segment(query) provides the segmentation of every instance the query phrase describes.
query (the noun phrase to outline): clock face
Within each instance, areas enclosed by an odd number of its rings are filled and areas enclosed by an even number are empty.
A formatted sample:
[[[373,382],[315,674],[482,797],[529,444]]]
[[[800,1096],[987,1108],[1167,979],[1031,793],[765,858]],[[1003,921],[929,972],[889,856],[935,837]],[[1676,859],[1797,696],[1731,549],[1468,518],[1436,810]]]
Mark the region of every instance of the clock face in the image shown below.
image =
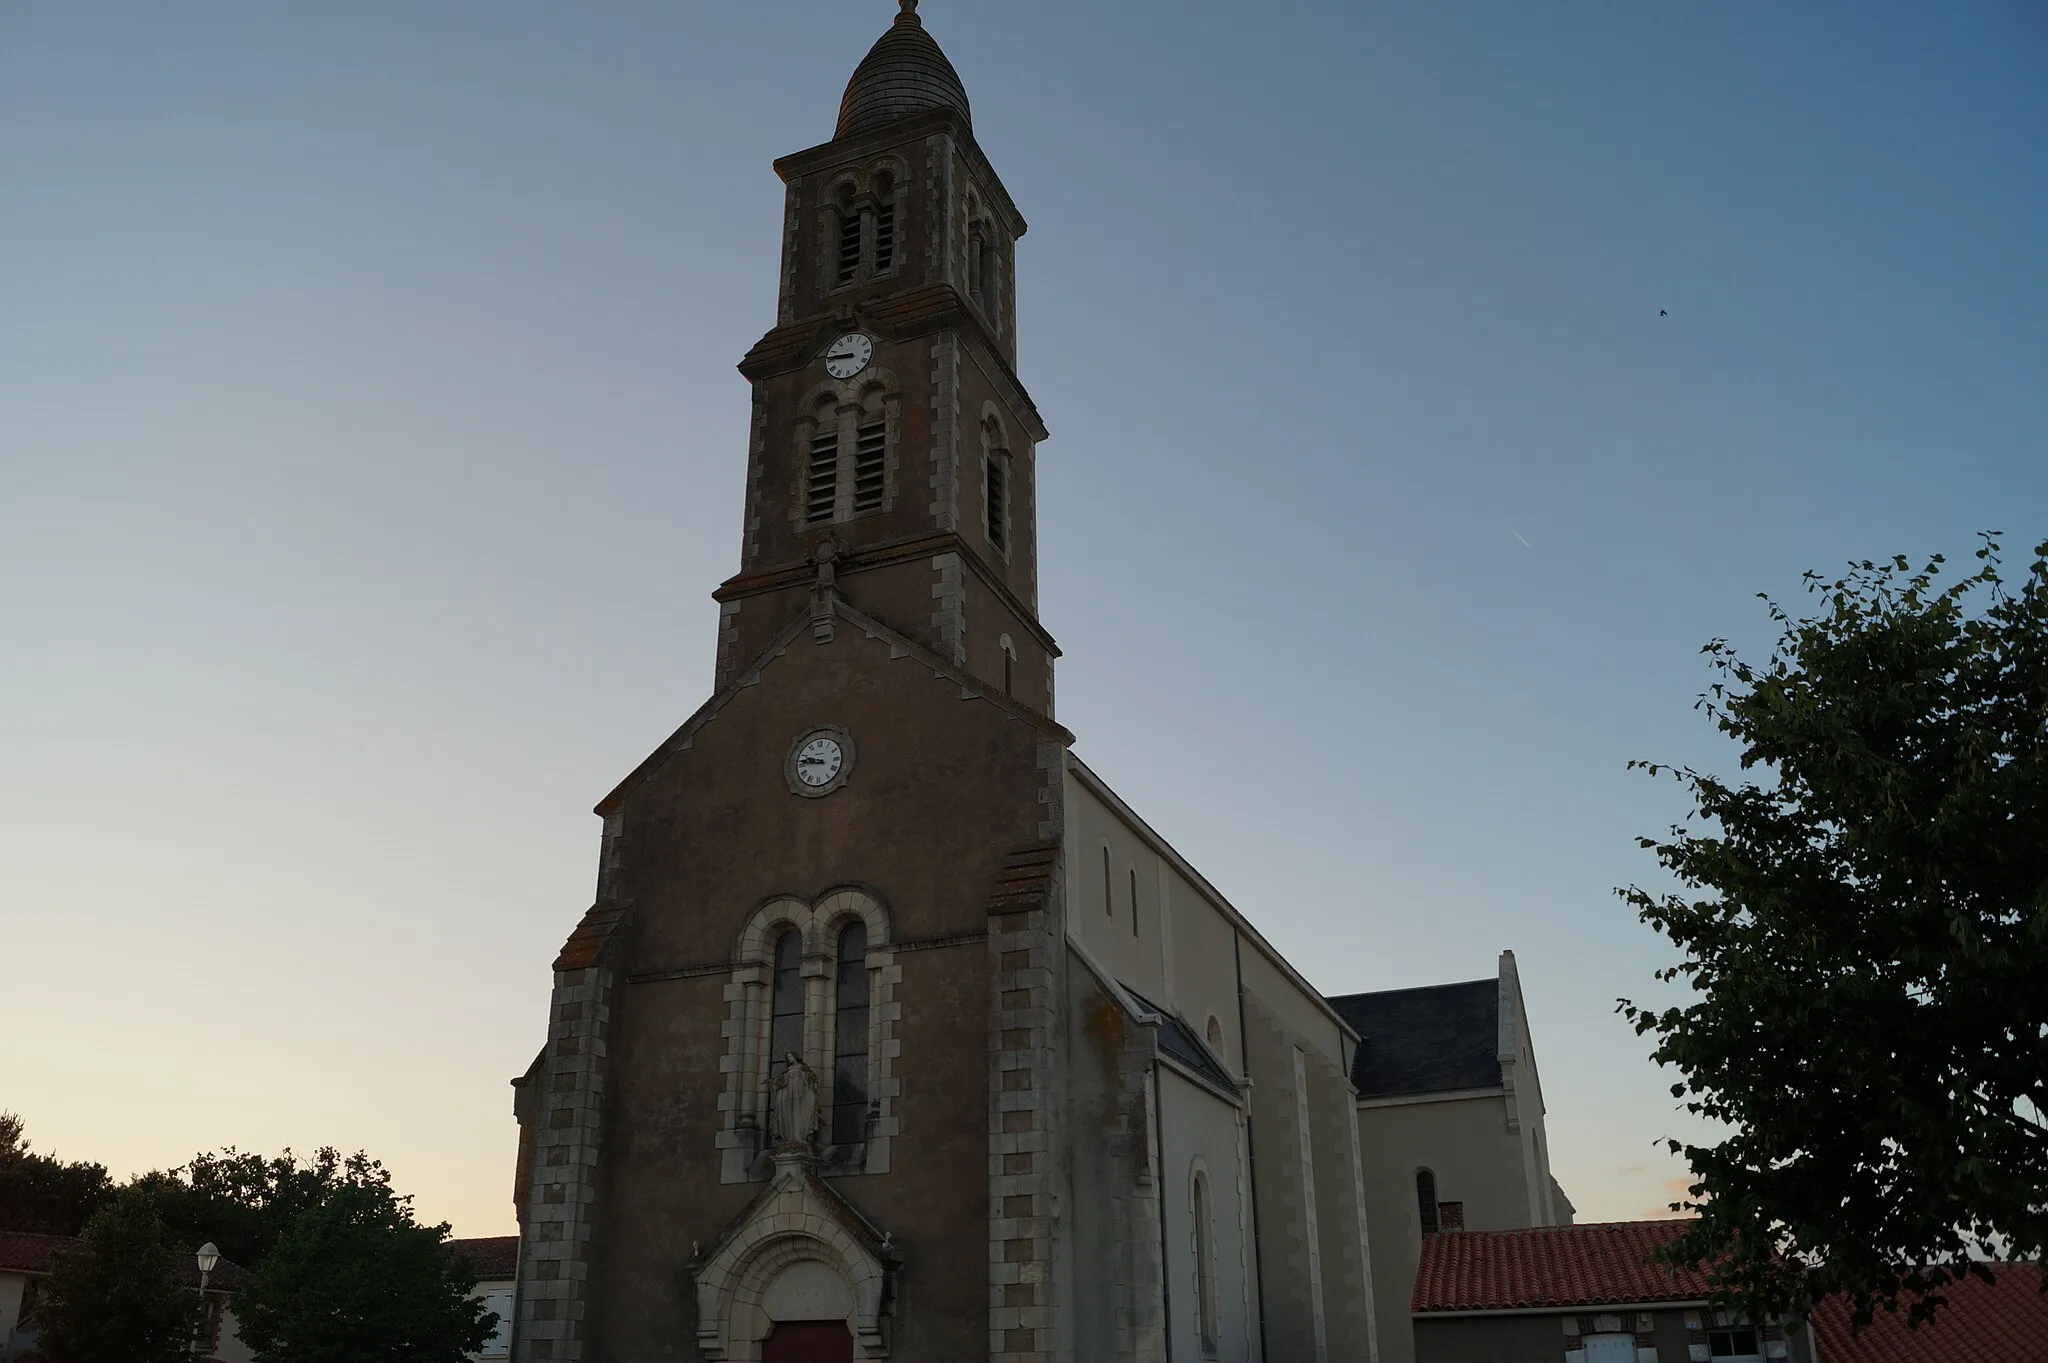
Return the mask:
[[[844,752],[839,741],[832,737],[820,735],[811,739],[798,750],[795,759],[795,770],[797,778],[803,785],[815,788],[828,784],[839,774],[844,762]]]
[[[837,379],[847,379],[861,372],[872,360],[874,345],[872,338],[860,332],[852,332],[838,338],[825,352],[824,359],[828,374]]]

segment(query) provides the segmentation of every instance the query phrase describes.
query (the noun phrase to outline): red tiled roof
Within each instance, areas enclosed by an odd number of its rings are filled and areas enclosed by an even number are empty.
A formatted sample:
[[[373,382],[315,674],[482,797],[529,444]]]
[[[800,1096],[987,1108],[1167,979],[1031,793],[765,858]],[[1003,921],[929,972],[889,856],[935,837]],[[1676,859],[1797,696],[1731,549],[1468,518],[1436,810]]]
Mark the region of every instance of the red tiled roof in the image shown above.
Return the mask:
[[[1493,1232],[1448,1232],[1425,1236],[1411,1302],[1413,1313],[1636,1304],[1706,1299],[1708,1291],[1704,1275],[1651,1262],[1652,1252],[1679,1234],[1687,1223],[1684,1219],[1590,1224]]]
[[[74,1237],[0,1231],[0,1270],[24,1273],[46,1273],[49,1269],[51,1260],[59,1251],[76,1246],[80,1242]]]
[[[76,1237],[0,1231],[0,1270],[29,1274],[44,1274],[51,1270],[53,1258],[59,1253],[78,1248],[83,1242]],[[237,1291],[248,1276],[248,1271],[222,1257],[207,1278],[208,1289],[225,1292]],[[196,1261],[191,1255],[181,1255],[177,1261],[175,1270],[181,1278],[196,1289],[200,1280]]]
[[[446,1246],[456,1254],[469,1260],[479,1280],[511,1279],[516,1271],[519,1242],[517,1235],[448,1241]]]
[[[1859,1334],[1851,1334],[1849,1309],[1841,1298],[1829,1298],[1814,1311],[1812,1321],[1819,1363],[2040,1363],[2048,1358],[2048,1296],[2042,1295],[2043,1272],[2037,1264],[2003,1264],[1995,1266],[1996,1285],[1988,1285],[1971,1278],[1941,1289],[1948,1302],[1932,1324],[1910,1330],[1903,1313],[1881,1313]]]

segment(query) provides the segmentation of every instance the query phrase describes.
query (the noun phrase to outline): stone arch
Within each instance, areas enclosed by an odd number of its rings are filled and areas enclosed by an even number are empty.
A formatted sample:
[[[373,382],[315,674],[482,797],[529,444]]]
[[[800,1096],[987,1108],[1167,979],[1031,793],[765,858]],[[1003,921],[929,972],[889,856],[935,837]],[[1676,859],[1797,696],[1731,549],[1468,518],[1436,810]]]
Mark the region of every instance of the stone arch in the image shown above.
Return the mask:
[[[758,1363],[763,1342],[776,1322],[767,1297],[781,1275],[806,1264],[820,1264],[846,1288],[847,1324],[855,1339],[855,1359],[878,1360],[888,1356],[883,1316],[889,1300],[890,1265],[883,1260],[887,1239],[874,1236],[862,1217],[820,1185],[802,1161],[779,1162],[773,1186],[749,1207],[695,1270],[698,1344],[705,1357],[725,1363]]]

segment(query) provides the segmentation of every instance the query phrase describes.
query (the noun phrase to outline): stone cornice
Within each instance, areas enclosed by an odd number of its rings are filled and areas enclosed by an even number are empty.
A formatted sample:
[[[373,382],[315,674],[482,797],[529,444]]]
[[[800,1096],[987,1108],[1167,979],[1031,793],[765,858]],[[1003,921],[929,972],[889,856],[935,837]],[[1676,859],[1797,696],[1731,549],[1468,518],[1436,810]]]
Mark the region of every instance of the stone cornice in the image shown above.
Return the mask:
[[[779,158],[772,165],[784,182],[843,161],[859,160],[904,143],[917,141],[935,132],[947,132],[988,189],[990,199],[1002,211],[1010,238],[1021,238],[1029,228],[1007,190],[973,136],[968,120],[954,109],[938,108],[850,138],[829,141]]]
[[[1014,615],[1052,657],[1062,656],[1059,647],[1028,606],[989,566],[976,549],[957,532],[943,531],[872,545],[840,548],[834,570],[842,583],[856,573],[949,553],[958,554],[976,576]],[[734,575],[712,592],[713,599],[721,603],[812,584],[818,570],[809,558],[783,566]]]
[[[830,337],[849,326],[857,326],[891,342],[903,342],[950,329],[965,338],[999,387],[1006,386],[1020,415],[1028,422],[1033,441],[1044,441],[1048,435],[1035,404],[982,318],[951,285],[943,282],[817,314],[769,330],[744,356],[736,368],[752,383],[802,368],[814,361]]]

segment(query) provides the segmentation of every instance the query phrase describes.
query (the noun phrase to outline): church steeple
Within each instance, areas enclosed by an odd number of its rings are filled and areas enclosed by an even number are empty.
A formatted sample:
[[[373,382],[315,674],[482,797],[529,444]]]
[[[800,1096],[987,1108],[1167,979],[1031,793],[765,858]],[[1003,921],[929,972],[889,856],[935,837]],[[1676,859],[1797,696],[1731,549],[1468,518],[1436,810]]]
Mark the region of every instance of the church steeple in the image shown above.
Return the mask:
[[[723,605],[718,676],[729,681],[819,589],[818,564],[832,563],[831,592],[1027,704],[1051,713],[1053,641],[1036,619],[1036,446],[1046,433],[1016,373],[1014,250],[1027,225],[973,138],[966,85],[918,16],[916,0],[900,0],[899,14],[858,65],[845,90],[833,140],[776,162],[786,195],[777,323],[739,365],[753,386],[754,411],[741,568],[716,594]]]

